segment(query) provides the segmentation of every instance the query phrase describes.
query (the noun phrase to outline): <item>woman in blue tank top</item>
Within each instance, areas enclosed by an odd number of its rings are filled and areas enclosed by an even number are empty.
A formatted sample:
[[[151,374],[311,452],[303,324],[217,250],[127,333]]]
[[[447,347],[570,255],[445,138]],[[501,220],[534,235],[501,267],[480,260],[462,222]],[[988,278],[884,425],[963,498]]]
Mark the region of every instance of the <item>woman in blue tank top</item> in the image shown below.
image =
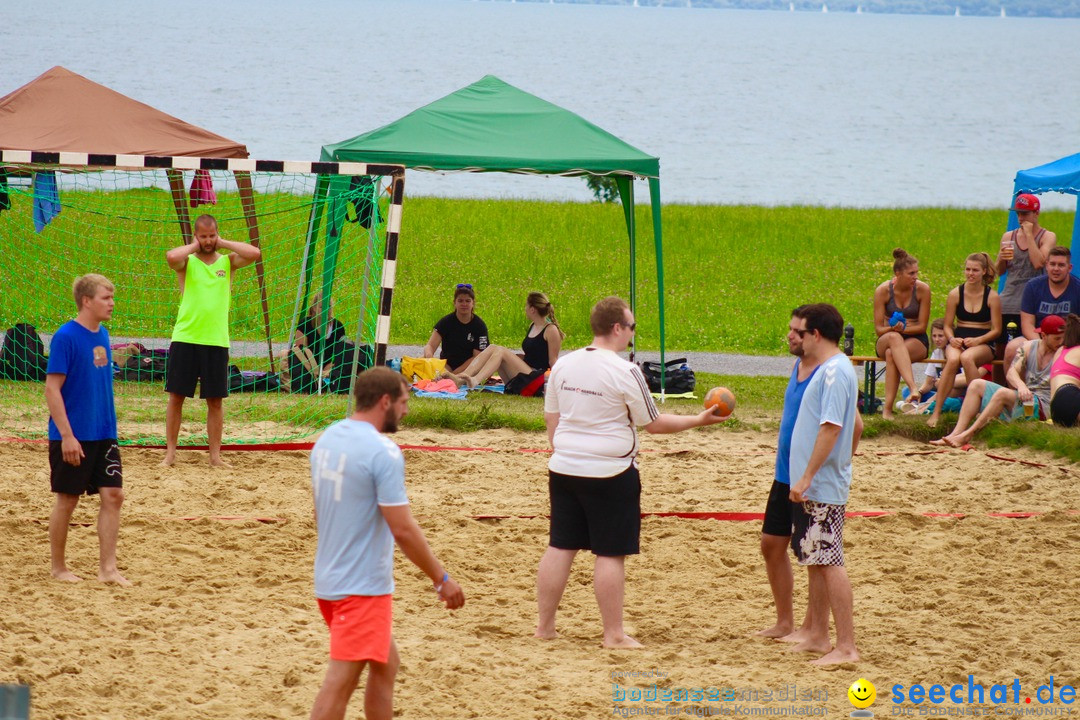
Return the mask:
[[[525,313],[531,324],[521,345],[522,353],[516,353],[506,347],[491,345],[474,358],[466,372],[457,375],[445,373],[461,387],[474,388],[482,384],[497,372],[506,384],[508,393],[515,394],[513,389],[534,379],[538,381],[553,365],[558,357],[564,335],[557,325],[553,307],[547,296],[539,292],[531,292],[527,297]]]
[[[906,382],[911,391],[910,400],[917,403],[919,399],[918,386],[915,382],[912,363],[926,359],[929,348],[927,331],[931,306],[930,286],[918,279],[918,260],[900,248],[893,250],[894,278],[878,286],[874,295],[874,317],[875,331],[878,337],[875,348],[876,356],[886,359],[885,403],[883,407],[883,417],[891,420],[900,379]],[[904,320],[892,320],[895,313],[900,313]]]

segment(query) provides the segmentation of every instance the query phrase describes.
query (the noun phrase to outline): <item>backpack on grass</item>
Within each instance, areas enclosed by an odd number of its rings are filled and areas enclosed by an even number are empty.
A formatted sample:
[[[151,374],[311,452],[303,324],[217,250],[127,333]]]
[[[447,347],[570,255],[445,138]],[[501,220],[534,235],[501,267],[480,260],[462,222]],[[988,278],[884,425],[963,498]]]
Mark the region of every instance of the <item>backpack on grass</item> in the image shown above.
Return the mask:
[[[6,330],[3,343],[0,347],[0,378],[13,380],[42,382],[46,379],[47,361],[44,343],[33,325],[26,323],[20,323]]]
[[[667,361],[663,366],[658,362],[647,361],[640,363],[640,367],[651,392],[657,393],[661,392],[661,367],[666,368],[664,393],[675,394],[690,393],[694,391],[696,384],[696,377],[693,370],[686,365],[686,357]]]

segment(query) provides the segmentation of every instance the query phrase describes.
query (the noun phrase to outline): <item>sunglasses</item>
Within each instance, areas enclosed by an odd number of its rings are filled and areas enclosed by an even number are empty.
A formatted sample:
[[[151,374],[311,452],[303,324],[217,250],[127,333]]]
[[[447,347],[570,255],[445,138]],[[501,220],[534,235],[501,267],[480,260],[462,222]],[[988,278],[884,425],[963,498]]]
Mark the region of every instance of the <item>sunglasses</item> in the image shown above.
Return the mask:
[[[636,322],[630,324],[626,324],[621,322],[617,322],[612,325],[619,325],[626,328],[632,332],[636,330]]]
[[[473,287],[471,283],[458,283],[456,286],[457,289],[473,289]]]

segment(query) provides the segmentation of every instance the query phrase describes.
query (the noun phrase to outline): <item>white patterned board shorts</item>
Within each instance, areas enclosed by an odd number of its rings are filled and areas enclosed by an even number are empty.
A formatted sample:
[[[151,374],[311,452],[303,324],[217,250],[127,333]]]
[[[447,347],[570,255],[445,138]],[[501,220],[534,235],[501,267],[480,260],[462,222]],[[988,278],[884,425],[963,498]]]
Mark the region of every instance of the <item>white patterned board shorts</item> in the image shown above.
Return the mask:
[[[792,503],[793,531],[791,539],[791,546],[799,565],[826,566],[844,566],[843,533],[846,505],[836,505],[807,500],[802,503]]]

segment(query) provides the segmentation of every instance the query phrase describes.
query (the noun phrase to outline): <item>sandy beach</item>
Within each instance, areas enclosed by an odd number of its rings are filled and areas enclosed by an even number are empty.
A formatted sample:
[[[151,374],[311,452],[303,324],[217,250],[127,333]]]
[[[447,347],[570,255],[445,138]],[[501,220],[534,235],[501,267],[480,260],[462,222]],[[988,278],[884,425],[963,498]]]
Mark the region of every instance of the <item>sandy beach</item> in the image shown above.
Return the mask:
[[[403,658],[395,703],[400,718],[587,718],[649,713],[699,715],[757,708],[805,708],[787,713],[848,714],[847,686],[862,676],[878,686],[877,715],[896,711],[889,697],[893,685],[966,683],[969,674],[986,687],[1019,679],[1027,696],[1042,684],[1080,686],[1080,467],[1026,450],[940,450],[894,438],[864,442],[857,457],[849,511],[889,511],[888,516],[849,518],[845,534],[862,662],[823,671],[778,643],[749,637],[772,621],[772,604],[758,548],[760,523],[656,517],[643,520],[643,554],[628,561],[626,616],[630,632],[647,645],[641,652],[603,650],[588,557],[579,557],[561,608],[558,640],[535,641],[535,570],[547,538],[544,436],[502,431],[467,434],[410,429],[395,436],[404,445],[485,449],[406,451],[411,503],[437,553],[468,594],[467,606],[450,614],[437,602],[425,578],[398,554],[394,631]],[[328,637],[312,596],[311,567],[315,547],[306,452],[295,451],[230,453],[231,468],[211,472],[201,451],[183,452],[175,469],[159,468],[160,450],[125,449],[123,456],[127,497],[120,537],[120,568],[136,585],[125,589],[97,583],[96,498],[83,499],[69,537],[69,565],[89,580],[69,586],[48,577],[47,519],[51,506],[45,445],[31,443],[4,444],[0,488],[7,500],[0,515],[5,603],[0,615],[0,682],[32,684],[34,718],[305,718],[324,671]],[[776,434],[709,430],[645,439],[641,462],[646,512],[762,512],[771,477]],[[619,693],[733,688],[740,700],[617,701]],[[796,612],[805,606],[805,573],[796,568]],[[1026,518],[993,516],[1012,512],[1039,514]],[[964,513],[965,517],[931,517],[927,513]],[[362,714],[358,696],[349,716]]]

